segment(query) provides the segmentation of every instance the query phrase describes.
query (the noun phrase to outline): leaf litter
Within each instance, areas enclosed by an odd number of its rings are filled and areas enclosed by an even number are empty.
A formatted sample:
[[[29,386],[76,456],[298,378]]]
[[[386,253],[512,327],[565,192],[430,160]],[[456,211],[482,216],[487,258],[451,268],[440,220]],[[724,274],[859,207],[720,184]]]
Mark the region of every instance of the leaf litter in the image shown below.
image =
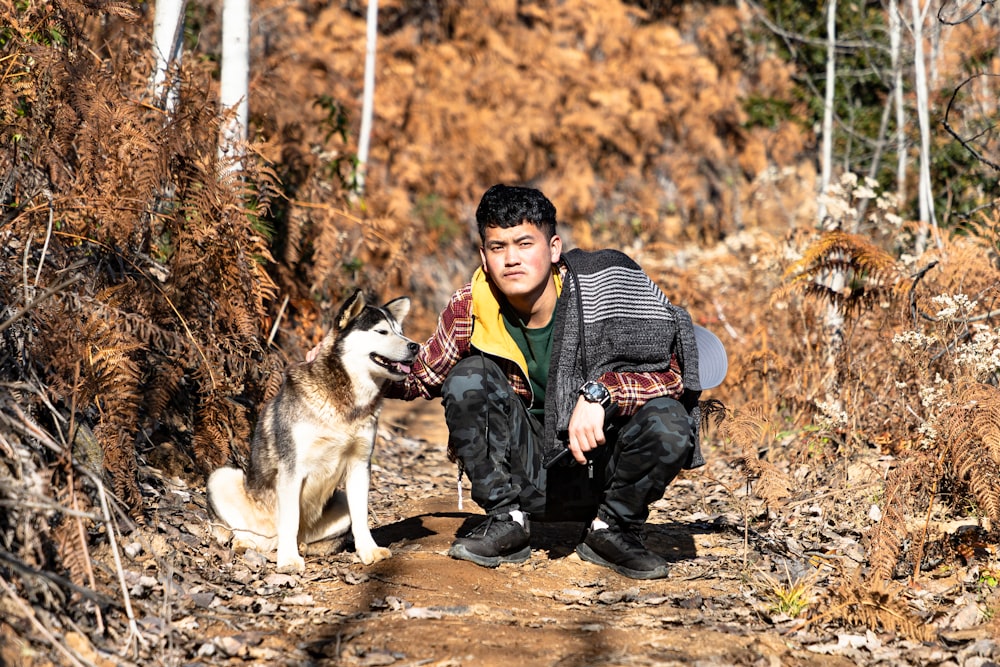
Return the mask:
[[[149,477],[145,486],[154,519],[121,539],[122,570],[141,640],[120,651],[129,634],[117,602],[104,612],[104,636],[85,627],[93,613],[83,612],[76,619],[36,618],[79,664],[460,665],[687,665],[989,665],[1000,659],[995,621],[984,618],[982,596],[975,594],[983,572],[975,568],[921,579],[921,587],[905,590],[905,608],[930,630],[921,642],[905,635],[905,624],[879,632],[863,626],[864,614],[828,614],[845,600],[831,597],[830,589],[864,561],[863,540],[852,517],[867,510],[850,487],[822,486],[812,479],[813,497],[793,500],[776,513],[749,495],[731,456],[717,450],[705,470],[684,473],[653,506],[646,532],[647,544],[673,562],[669,579],[638,583],[583,562],[572,552],[583,525],[571,523],[540,524],[533,537],[533,557],[526,563],[487,569],[447,558],[446,550],[457,529],[480,513],[467,497],[464,511],[457,510],[454,465],[446,461],[443,421],[435,403],[389,404],[384,412],[372,470],[372,521],[377,542],[391,546],[394,557],[370,567],[362,566],[345,538],[306,548],[307,568],[303,575],[276,574],[270,554],[234,552],[211,539],[203,491],[179,478]],[[92,551],[101,593],[114,600],[114,559],[107,544]],[[41,645],[27,664],[62,663],[56,650]],[[14,627],[24,627],[28,615],[15,609]],[[2,600],[8,611],[14,597]]]

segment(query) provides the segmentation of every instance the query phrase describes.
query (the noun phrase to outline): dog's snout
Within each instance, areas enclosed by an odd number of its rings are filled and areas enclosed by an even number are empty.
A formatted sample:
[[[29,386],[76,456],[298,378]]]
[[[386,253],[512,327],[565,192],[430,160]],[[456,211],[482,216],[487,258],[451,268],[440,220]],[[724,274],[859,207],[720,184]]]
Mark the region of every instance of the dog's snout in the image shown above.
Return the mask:
[[[407,345],[408,350],[412,355],[416,355],[420,349],[420,345],[415,342],[409,342]]]

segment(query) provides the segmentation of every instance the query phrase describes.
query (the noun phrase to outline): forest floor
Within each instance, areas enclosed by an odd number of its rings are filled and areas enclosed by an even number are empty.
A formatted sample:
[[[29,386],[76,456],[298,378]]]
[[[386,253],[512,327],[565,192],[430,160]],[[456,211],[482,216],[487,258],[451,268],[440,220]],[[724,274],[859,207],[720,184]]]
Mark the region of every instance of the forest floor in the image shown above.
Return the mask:
[[[465,509],[457,509],[455,466],[446,460],[444,423],[437,402],[389,403],[383,412],[374,463],[371,497],[375,541],[391,547],[394,556],[369,567],[360,563],[349,544],[331,543],[306,550],[306,572],[300,576],[277,574],[266,556],[250,551],[239,555],[209,539],[203,489],[182,481],[180,458],[164,449],[145,489],[153,509],[149,523],[123,539],[122,568],[137,622],[133,633],[121,622],[108,622],[105,647],[90,643],[81,633],[66,632],[63,643],[85,664],[186,664],[522,666],[543,665],[990,665],[1000,658],[996,621],[984,624],[958,569],[928,578],[911,603],[923,607],[937,628],[935,641],[918,642],[888,633],[839,629],[821,616],[820,593],[837,566],[864,558],[857,534],[825,515],[826,502],[845,508],[864,482],[856,468],[853,483],[843,488],[817,488],[811,499],[785,508],[783,521],[771,521],[762,533],[743,520],[738,507],[748,505],[729,490],[745,488],[734,460],[709,446],[710,464],[675,481],[654,508],[647,526],[647,544],[673,562],[669,579],[636,582],[580,560],[573,552],[582,524],[534,524],[531,560],[491,570],[448,558],[447,550],[456,532],[482,514],[466,496]],[[113,593],[116,567],[107,549],[94,555],[99,576]],[[779,605],[797,590],[803,609]],[[8,653],[9,664],[29,664],[24,651],[19,659]]]
[[[331,543],[306,550],[306,572],[300,576],[277,574],[266,556],[250,551],[239,555],[209,539],[203,489],[184,481],[181,457],[167,447],[145,471],[151,521],[122,540],[122,569],[137,622],[131,633],[119,609],[100,644],[71,629],[62,635],[64,655],[23,644],[21,656],[0,655],[0,664],[71,664],[70,653],[83,664],[348,665],[524,666],[643,665],[948,665],[982,667],[1000,659],[996,622],[983,623],[980,605],[968,595],[968,571],[951,570],[926,578],[911,602],[935,626],[934,640],[919,642],[893,634],[837,625],[822,615],[823,593],[837,568],[864,560],[859,538],[829,507],[848,508],[864,494],[865,476],[878,474],[875,463],[854,468],[850,484],[834,483],[783,509],[783,521],[745,522],[740,507],[750,507],[736,459],[708,444],[708,466],[682,475],[655,505],[646,530],[648,545],[672,561],[671,577],[657,581],[634,581],[580,560],[573,552],[582,524],[534,524],[532,557],[526,563],[489,569],[449,558],[446,552],[457,531],[482,514],[466,496],[464,509],[457,508],[456,467],[446,460],[444,423],[437,402],[389,403],[383,412],[375,457],[371,498],[375,541],[392,549],[393,557],[368,567],[359,562],[349,544]],[[98,578],[114,596],[117,567],[107,547],[94,555]]]

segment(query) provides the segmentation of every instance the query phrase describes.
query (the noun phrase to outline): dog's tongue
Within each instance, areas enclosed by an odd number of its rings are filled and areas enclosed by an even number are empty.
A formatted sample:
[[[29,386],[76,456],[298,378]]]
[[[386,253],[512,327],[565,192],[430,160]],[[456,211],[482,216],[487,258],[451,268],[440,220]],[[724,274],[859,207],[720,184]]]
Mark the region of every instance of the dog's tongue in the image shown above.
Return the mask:
[[[402,374],[407,374],[407,375],[411,372],[412,366],[401,362],[395,362],[394,365],[395,369]]]

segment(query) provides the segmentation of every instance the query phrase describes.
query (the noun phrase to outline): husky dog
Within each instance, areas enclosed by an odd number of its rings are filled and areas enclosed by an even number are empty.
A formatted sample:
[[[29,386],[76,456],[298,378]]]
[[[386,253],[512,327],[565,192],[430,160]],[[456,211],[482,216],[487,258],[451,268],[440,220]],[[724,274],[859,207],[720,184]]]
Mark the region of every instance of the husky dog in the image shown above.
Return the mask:
[[[403,379],[409,372],[419,345],[402,334],[401,324],[410,310],[410,299],[401,296],[380,307],[367,304],[361,292],[356,291],[340,309],[333,328],[310,355],[311,361],[289,367],[279,392],[263,407],[251,446],[250,466],[246,473],[234,467],[221,467],[211,474],[206,485],[211,512],[231,529],[234,547],[269,553],[276,547],[278,572],[303,572],[305,563],[298,550],[299,541],[309,543],[341,535],[351,527],[356,551],[363,563],[370,564],[391,556],[390,550],[376,545],[368,526],[368,499],[370,465],[382,396],[381,387],[386,381]]]

